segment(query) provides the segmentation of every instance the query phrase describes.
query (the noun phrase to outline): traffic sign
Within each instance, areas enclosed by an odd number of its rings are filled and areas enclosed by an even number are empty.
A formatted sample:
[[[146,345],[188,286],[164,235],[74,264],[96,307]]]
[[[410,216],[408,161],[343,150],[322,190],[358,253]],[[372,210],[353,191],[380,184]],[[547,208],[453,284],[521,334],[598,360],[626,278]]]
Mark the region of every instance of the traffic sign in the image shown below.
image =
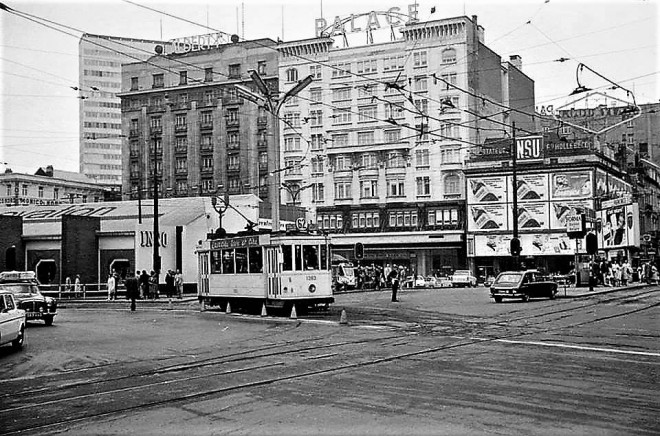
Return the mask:
[[[570,214],[566,216],[566,227],[567,235],[572,238],[582,238],[586,231],[585,217],[584,214]]]

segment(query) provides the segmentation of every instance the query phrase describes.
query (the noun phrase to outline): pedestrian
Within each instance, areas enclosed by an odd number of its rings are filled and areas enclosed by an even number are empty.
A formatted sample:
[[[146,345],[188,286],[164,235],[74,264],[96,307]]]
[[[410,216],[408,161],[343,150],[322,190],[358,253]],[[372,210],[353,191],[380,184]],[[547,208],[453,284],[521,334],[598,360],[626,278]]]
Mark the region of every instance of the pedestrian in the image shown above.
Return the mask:
[[[149,297],[149,276],[146,271],[147,270],[142,270],[142,272],[139,277],[140,298],[144,299]]]
[[[175,280],[173,271],[172,270],[168,270],[165,277],[165,289],[168,300],[170,297],[171,299],[175,289],[175,283],[174,285]]]
[[[150,297],[153,299],[158,299],[159,297],[159,283],[158,276],[154,270],[151,270],[149,279]]]
[[[652,265],[651,268],[651,278],[650,280],[651,284],[658,284],[658,280],[660,279],[656,265]]]
[[[602,278],[603,285],[608,286],[610,286],[609,281],[608,273],[609,271],[608,263],[606,259],[602,259],[601,263],[600,264],[600,274]]]
[[[178,299],[182,299],[183,291],[183,277],[181,272],[178,268],[176,271],[175,278],[175,285]]]
[[[625,257],[622,265],[621,268],[622,281],[621,279],[622,285],[622,286],[626,286],[628,284],[632,277],[632,269],[628,261]]]
[[[399,285],[398,268],[397,270],[396,265],[391,270],[389,274],[388,279],[391,283],[392,288],[392,292],[391,301],[394,302],[400,301],[397,298],[397,293]]]
[[[66,298],[71,298],[72,284],[71,279],[68,275],[65,280],[65,295],[68,297]]]
[[[107,301],[109,301],[115,299],[116,289],[116,279],[113,273],[108,276],[107,284],[107,288],[108,294]]]
[[[391,268],[389,263],[385,265],[384,272],[384,276],[386,281],[385,285],[388,286],[392,285],[391,284],[389,281],[389,276],[391,272],[392,268]]]
[[[80,276],[81,275],[77,274],[74,283],[74,294],[76,298],[80,295],[81,295],[82,290],[82,286]]]
[[[126,289],[126,293],[127,299],[130,299],[131,303],[130,308],[131,312],[136,310],[136,300],[139,296],[139,282],[138,284],[139,271],[136,271],[136,276],[129,275],[124,282]]]

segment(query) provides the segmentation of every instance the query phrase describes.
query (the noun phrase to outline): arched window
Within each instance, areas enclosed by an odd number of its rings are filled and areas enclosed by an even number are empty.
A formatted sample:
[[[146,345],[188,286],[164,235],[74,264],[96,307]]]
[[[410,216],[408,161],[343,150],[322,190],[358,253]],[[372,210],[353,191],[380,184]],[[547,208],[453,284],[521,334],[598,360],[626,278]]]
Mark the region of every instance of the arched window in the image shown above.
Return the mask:
[[[461,192],[460,181],[460,177],[456,174],[448,174],[444,179],[444,193],[449,195],[456,194],[460,194]]]
[[[286,81],[289,82],[293,82],[298,81],[298,73],[297,69],[293,68],[289,68],[291,69],[286,70]]]
[[[443,50],[441,54],[442,64],[451,64],[456,63],[456,50],[452,48],[448,48],[448,49]]]

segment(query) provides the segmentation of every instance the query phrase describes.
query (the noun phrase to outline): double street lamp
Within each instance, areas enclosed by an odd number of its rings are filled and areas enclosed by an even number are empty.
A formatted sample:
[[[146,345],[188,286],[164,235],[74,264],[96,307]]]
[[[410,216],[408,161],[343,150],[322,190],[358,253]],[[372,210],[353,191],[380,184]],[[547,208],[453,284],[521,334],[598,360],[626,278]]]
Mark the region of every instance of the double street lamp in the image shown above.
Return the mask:
[[[248,70],[248,74],[261,94],[257,94],[247,87],[240,85],[234,85],[237,90],[239,96],[264,108],[278,119],[279,111],[285,102],[299,93],[313,81],[313,76],[310,75],[301,80],[280,98],[278,94],[271,91],[263,79],[256,70]],[[269,190],[269,194],[271,206],[272,226],[272,231],[279,231],[280,227],[280,193],[281,179],[280,177],[279,128],[276,135],[277,140],[268,149],[268,155],[269,161],[273,162],[274,168],[270,173],[273,178],[271,185],[275,188]]]

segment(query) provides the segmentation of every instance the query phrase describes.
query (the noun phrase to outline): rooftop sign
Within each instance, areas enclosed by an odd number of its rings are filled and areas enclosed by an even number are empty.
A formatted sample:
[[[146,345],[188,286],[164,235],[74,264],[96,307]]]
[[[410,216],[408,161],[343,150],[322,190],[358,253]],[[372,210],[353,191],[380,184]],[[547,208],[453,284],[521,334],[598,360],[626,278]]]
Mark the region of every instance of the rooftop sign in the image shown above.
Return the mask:
[[[218,47],[229,42],[226,38],[225,34],[220,32],[208,34],[184,37],[169,40],[173,51],[173,53],[184,53],[207,50]]]

